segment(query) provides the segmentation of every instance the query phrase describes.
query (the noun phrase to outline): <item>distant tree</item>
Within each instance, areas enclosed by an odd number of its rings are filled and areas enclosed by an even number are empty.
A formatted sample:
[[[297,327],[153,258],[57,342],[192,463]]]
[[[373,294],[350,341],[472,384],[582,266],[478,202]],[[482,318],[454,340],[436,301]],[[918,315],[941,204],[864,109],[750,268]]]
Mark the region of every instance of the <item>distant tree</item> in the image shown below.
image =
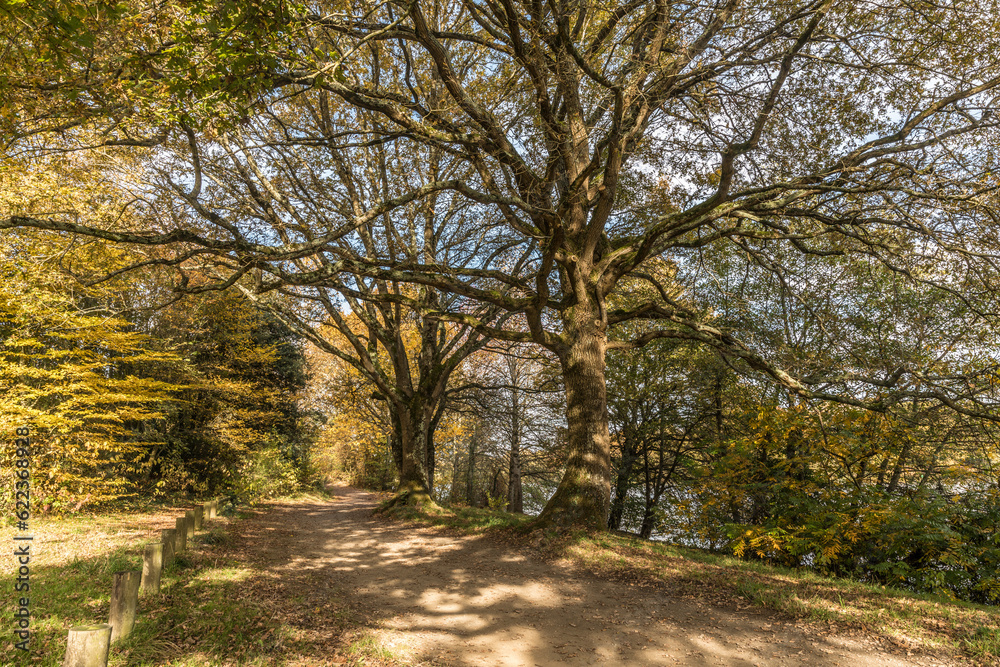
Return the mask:
[[[694,344],[671,341],[657,341],[637,352],[614,352],[609,355],[609,421],[612,439],[613,493],[608,527],[620,530],[627,509],[631,510],[631,523],[642,537],[649,538],[659,523],[661,507],[672,489],[688,487],[692,469],[717,446],[714,432],[717,407],[712,392],[717,375],[722,371],[714,354]],[[638,511],[632,509],[637,503],[632,497],[636,491],[641,499]]]
[[[187,361],[179,376],[188,384],[182,400],[170,412],[161,432],[162,444],[150,456],[150,483],[165,491],[180,490],[201,493],[227,491],[251,499],[295,488],[309,472],[312,432],[298,401],[307,381],[305,358],[300,339],[280,322],[261,312],[237,292],[212,293],[182,301],[157,312],[150,329],[158,338],[168,342]]]
[[[515,512],[524,512],[526,487],[532,505],[537,505],[538,492],[551,493],[553,475],[558,474],[561,463],[557,452],[564,432],[562,395],[558,366],[550,355],[530,345],[501,343],[490,345],[469,359],[460,371],[457,382],[464,391],[455,393],[455,408],[472,427],[465,430],[464,448],[455,452],[455,466],[460,467],[463,474],[456,473],[453,496],[473,505],[489,504]],[[458,478],[465,479],[463,491],[459,491]]]

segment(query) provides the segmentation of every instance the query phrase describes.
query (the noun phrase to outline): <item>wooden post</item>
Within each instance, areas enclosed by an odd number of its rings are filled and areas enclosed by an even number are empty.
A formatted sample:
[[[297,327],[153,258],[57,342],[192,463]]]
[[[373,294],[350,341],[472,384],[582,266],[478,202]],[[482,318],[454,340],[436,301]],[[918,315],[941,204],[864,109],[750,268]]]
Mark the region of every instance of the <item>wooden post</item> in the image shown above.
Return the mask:
[[[141,578],[141,571],[114,572],[113,577],[109,623],[112,628],[111,642],[126,637],[131,633],[135,620],[138,594]]]
[[[204,510],[203,506],[199,506],[193,509],[194,515],[194,530],[197,531],[204,529]]]
[[[143,592],[148,594],[160,592],[160,581],[162,569],[163,557],[163,546],[160,542],[146,545],[144,552],[141,588]]]
[[[195,515],[193,510],[188,510],[185,512],[187,535],[188,540],[192,539],[196,530],[195,525]]]
[[[108,659],[112,626],[107,624],[96,624],[72,627],[68,634],[67,649],[62,667],[106,667]]]
[[[175,553],[177,538],[177,529],[163,529],[161,532],[161,542],[163,546],[163,568],[166,569],[173,563]]]
[[[187,525],[187,521],[186,517],[179,517],[175,519],[176,532],[175,553],[179,553],[186,550],[186,540],[188,532]]]

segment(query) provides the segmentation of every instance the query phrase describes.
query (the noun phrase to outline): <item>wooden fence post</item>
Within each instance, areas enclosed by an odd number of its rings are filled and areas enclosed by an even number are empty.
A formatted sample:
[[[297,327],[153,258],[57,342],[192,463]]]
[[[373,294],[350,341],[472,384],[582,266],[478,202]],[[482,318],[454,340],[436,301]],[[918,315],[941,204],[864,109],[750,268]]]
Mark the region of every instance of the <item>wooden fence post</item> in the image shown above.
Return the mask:
[[[141,571],[114,572],[113,577],[109,623],[112,628],[110,640],[114,641],[128,636],[131,632],[135,621],[138,593],[140,585]]]
[[[62,667],[106,667],[110,645],[112,626],[107,624],[94,624],[96,625],[74,626],[68,632],[67,649]]]
[[[173,563],[175,553],[177,538],[177,529],[161,529],[161,542],[163,546],[163,568],[166,569]]]
[[[160,581],[162,569],[163,557],[163,545],[160,543],[153,543],[145,546],[144,552],[141,588],[144,593],[158,593],[160,589]]]
[[[186,517],[179,517],[175,519],[176,533],[175,553],[179,553],[185,551],[188,531]]]

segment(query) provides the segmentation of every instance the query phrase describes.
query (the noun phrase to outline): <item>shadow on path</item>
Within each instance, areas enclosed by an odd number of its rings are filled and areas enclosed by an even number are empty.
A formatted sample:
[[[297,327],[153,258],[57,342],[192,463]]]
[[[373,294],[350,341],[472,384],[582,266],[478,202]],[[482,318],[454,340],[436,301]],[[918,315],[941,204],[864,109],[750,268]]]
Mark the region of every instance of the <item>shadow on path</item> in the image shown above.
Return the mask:
[[[257,521],[254,530],[271,545],[262,554],[261,565],[280,577],[281,585],[291,591],[307,590],[317,601],[340,590],[349,606],[378,625],[381,642],[396,655],[417,663],[452,665],[524,666],[541,665],[703,665],[707,666],[836,665],[847,667],[872,665],[935,665],[941,662],[931,657],[898,658],[855,638],[818,637],[764,612],[727,609],[694,600],[673,598],[663,592],[625,586],[521,555],[484,537],[454,535],[451,531],[371,518],[377,497],[349,487],[337,487],[333,502],[276,506]]]

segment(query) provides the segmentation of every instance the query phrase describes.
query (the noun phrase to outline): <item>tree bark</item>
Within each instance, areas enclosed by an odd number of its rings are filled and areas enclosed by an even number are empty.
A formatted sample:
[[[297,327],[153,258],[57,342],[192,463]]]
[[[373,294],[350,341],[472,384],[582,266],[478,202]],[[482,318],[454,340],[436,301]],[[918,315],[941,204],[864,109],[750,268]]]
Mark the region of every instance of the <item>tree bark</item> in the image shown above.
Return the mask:
[[[523,501],[521,479],[520,452],[521,430],[521,409],[518,392],[517,381],[512,372],[511,407],[511,436],[507,491],[508,505],[508,511],[516,513],[523,513]]]
[[[399,473],[398,498],[392,502],[432,504],[435,485],[435,460],[434,433],[443,414],[448,378],[457,365],[455,358],[450,365],[443,364],[439,356],[440,323],[433,322],[423,327],[420,352],[417,360],[418,380],[414,382],[408,366],[408,357],[403,352],[394,358],[396,378],[393,395],[390,399],[390,411],[394,413],[394,426],[398,429],[399,451],[395,452]]]
[[[424,442],[423,446],[426,453],[427,489],[433,499],[435,490],[436,451],[434,441],[435,424],[422,423],[422,430],[424,434]]]
[[[453,503],[458,496],[459,489],[460,451],[458,447],[455,447],[452,465],[452,477],[449,495],[449,500]]]
[[[608,528],[612,530],[619,530],[623,516],[625,500],[630,488],[630,481],[637,456],[633,448],[633,441],[626,435],[622,444],[622,455],[616,479],[614,496],[610,508]]]
[[[610,450],[605,369],[606,337],[596,309],[570,308],[569,336],[570,344],[560,355],[567,401],[567,435],[568,457],[566,470],[556,491],[539,516],[539,523],[583,527],[596,530],[605,530],[608,522],[610,503]]]
[[[478,443],[479,431],[477,426],[473,432],[472,436],[469,441],[467,462],[465,491],[466,501],[470,507],[474,506],[476,501],[475,492],[475,475],[476,453]]]
[[[641,538],[646,539],[650,538],[655,526],[655,510],[657,502],[648,502],[645,504],[643,517],[640,528],[639,534]]]
[[[397,472],[402,470],[403,465],[402,428],[400,418],[395,410],[389,410],[392,426],[392,433],[390,443],[390,447]]]
[[[423,413],[422,406],[412,404],[401,410],[400,421],[401,428],[400,439],[400,454],[401,464],[399,472],[400,476],[397,495],[401,501],[422,503],[430,500],[428,446],[429,441],[426,422],[422,419]]]

